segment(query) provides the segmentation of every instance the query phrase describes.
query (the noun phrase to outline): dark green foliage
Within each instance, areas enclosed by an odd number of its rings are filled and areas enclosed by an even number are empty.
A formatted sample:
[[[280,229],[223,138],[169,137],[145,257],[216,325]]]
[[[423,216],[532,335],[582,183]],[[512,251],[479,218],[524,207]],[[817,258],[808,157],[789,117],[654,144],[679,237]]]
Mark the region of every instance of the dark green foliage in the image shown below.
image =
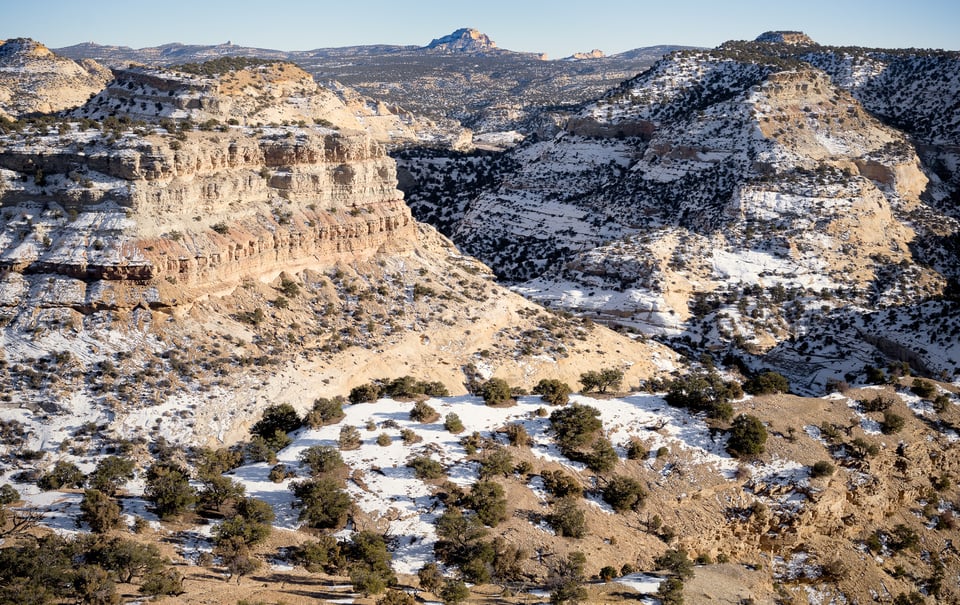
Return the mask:
[[[371,383],[367,383],[353,388],[350,392],[348,398],[351,404],[356,404],[370,402],[374,402],[380,397],[381,393],[380,387],[378,385]]]
[[[509,477],[512,474],[514,465],[512,455],[505,449],[499,447],[494,449],[480,461],[479,478],[487,478],[497,476]]]
[[[421,442],[424,439],[414,431],[408,428],[403,428],[400,433],[401,439],[404,445],[410,445]]]
[[[96,533],[103,533],[119,527],[121,523],[121,507],[110,497],[97,489],[87,489],[80,504],[81,520],[89,525],[91,530]]]
[[[933,410],[939,414],[944,413],[950,405],[950,396],[945,394],[941,394],[933,399],[932,404]]]
[[[292,560],[309,571],[315,573],[323,572],[331,574],[335,574],[344,564],[344,559],[340,545],[334,537],[326,535],[320,535],[315,542],[308,542],[294,549],[291,554]]]
[[[296,476],[296,473],[288,469],[285,464],[280,463],[273,466],[268,475],[269,480],[275,483],[279,483],[290,477]]]
[[[417,401],[411,410],[410,415],[410,420],[422,423],[431,423],[437,420],[439,416],[435,409],[424,401]]]
[[[295,505],[300,508],[299,520],[303,521],[310,527],[318,529],[339,529],[345,524],[348,512],[352,502],[348,494],[340,488],[337,482],[327,478],[322,478],[292,484],[291,488],[299,502]]]
[[[72,582],[78,601],[84,603],[94,603],[98,605],[119,605],[120,597],[117,592],[115,582],[106,571],[96,566],[88,565],[82,565],[77,567],[72,578]]]
[[[406,464],[414,470],[416,477],[423,480],[439,479],[445,475],[445,469],[441,463],[425,455],[415,457]]]
[[[603,489],[602,494],[604,501],[608,503],[616,511],[621,513],[633,510],[635,511],[641,508],[646,497],[646,493],[639,481],[625,476],[614,476]]]
[[[861,437],[857,437],[848,444],[849,453],[853,458],[861,460],[877,455],[879,452],[879,448],[876,444],[872,443]]]
[[[899,593],[893,602],[893,605],[923,605],[927,602],[921,593],[915,591],[908,593]]]
[[[867,384],[884,384],[888,382],[888,378],[883,369],[870,366],[864,368]]]
[[[712,371],[691,374],[672,381],[664,398],[668,405],[689,409],[693,412],[703,412],[712,418],[727,420],[732,416],[732,407],[728,404],[732,400],[743,396],[743,392],[739,384],[734,381],[724,381],[718,373]]]
[[[559,500],[554,504],[553,511],[547,515],[546,519],[557,535],[562,537],[581,538],[586,535],[586,519],[584,511],[577,503],[576,499],[572,497],[567,497]]]
[[[757,395],[780,393],[787,393],[790,389],[789,381],[781,374],[771,371],[767,371],[756,376],[747,381],[743,386],[743,390],[750,394]]]
[[[176,464],[160,462],[151,466],[147,473],[144,497],[151,502],[157,515],[162,519],[168,519],[176,516],[186,511],[197,501],[196,492],[189,482],[189,477],[186,470]]]
[[[132,583],[136,577],[143,577],[151,573],[161,570],[167,564],[167,560],[161,556],[158,548],[152,544],[145,545],[118,537],[92,536],[78,538],[78,547],[86,553],[82,556],[85,563],[98,565],[109,571],[116,573],[119,581],[126,583]]]
[[[183,584],[183,575],[178,571],[171,568],[167,568],[150,573],[146,576],[140,588],[140,593],[150,596],[176,596],[184,593]]]
[[[918,378],[915,378],[911,387],[911,391],[915,394],[923,398],[931,398],[937,394],[937,388],[932,382]]]
[[[266,440],[259,436],[255,436],[244,446],[244,452],[249,461],[254,462],[267,462],[271,464],[275,464],[277,460],[276,452],[270,444]]]
[[[612,566],[607,565],[600,569],[599,575],[600,579],[605,582],[609,582],[617,577],[617,570]]]
[[[479,386],[477,394],[483,398],[485,404],[489,406],[501,406],[513,402],[510,385],[504,380],[499,378],[491,378]]]
[[[308,412],[304,418],[304,423],[311,428],[318,428],[325,425],[334,424],[343,419],[345,415],[342,408],[342,399],[338,398],[333,399],[319,398],[314,401],[312,409]]]
[[[271,523],[275,519],[273,510],[266,502],[253,498],[241,498],[235,506],[235,515],[227,519],[213,530],[215,545],[227,540],[237,538],[246,545],[250,546],[261,543],[269,537],[272,529]]]
[[[417,605],[417,600],[410,594],[401,590],[394,590],[392,589],[387,591],[382,597],[377,600],[376,605]]]
[[[467,498],[467,505],[477,513],[477,518],[487,526],[494,527],[508,518],[506,497],[503,487],[495,482],[487,480],[481,480],[473,485],[470,493]]]
[[[658,569],[669,571],[672,574],[684,579],[692,578],[694,574],[694,564],[689,558],[685,550],[669,549],[663,554],[655,559],[654,563]]]
[[[568,384],[556,379],[541,379],[533,389],[533,393],[541,395],[542,400],[552,405],[565,405],[569,400],[569,396],[572,391]]]
[[[354,590],[367,595],[382,593],[388,586],[396,585],[397,579],[390,565],[391,557],[383,536],[369,531],[362,531],[354,534],[347,548],[347,555],[350,560],[349,573]]]
[[[663,605],[683,605],[683,591],[684,585],[682,579],[677,577],[668,577],[658,586],[657,595]]]
[[[633,438],[627,443],[626,450],[626,457],[630,460],[641,460],[647,457],[648,453],[643,443],[639,439]]]
[[[309,447],[302,451],[299,458],[301,463],[309,468],[311,475],[315,477],[322,475],[326,475],[336,473],[346,468],[346,466],[338,450],[331,446],[322,446],[318,445]]]
[[[604,473],[612,471],[619,459],[617,454],[611,442],[605,437],[600,437],[592,444],[590,453],[587,456],[585,461],[590,469],[599,473]]]
[[[84,485],[86,478],[82,471],[74,464],[68,461],[60,460],[55,463],[53,469],[40,477],[37,483],[40,488],[46,491],[64,488],[79,488]]]
[[[245,69],[252,67],[256,67],[280,63],[280,61],[255,57],[237,56],[224,56],[201,63],[189,63],[173,66],[169,69],[197,75],[212,76]]]
[[[894,399],[890,396],[885,394],[879,394],[874,397],[875,398],[859,400],[858,403],[862,411],[866,413],[886,411],[894,403]]]
[[[586,557],[581,551],[571,552],[565,559],[560,560],[551,572],[549,581],[552,586],[550,601],[552,605],[575,605],[587,599],[587,593],[584,587]]]
[[[432,397],[445,397],[449,395],[449,392],[443,383],[437,382],[429,382],[418,380],[410,376],[405,376],[397,379],[380,381],[383,396],[398,399],[411,399],[422,395],[426,395]]]
[[[573,405],[555,410],[550,416],[551,427],[555,435],[556,440],[561,449],[568,451],[583,447],[593,442],[602,427],[599,410],[590,406],[578,404]]]
[[[624,375],[623,371],[615,368],[605,368],[598,371],[593,370],[580,374],[580,380],[583,392],[588,393],[595,390],[602,394],[607,392],[610,389],[617,390],[620,388]]]
[[[880,423],[881,432],[884,434],[894,434],[902,430],[905,424],[905,418],[886,409],[883,414],[883,419]]]
[[[237,482],[231,478],[223,475],[210,474],[199,477],[202,485],[197,495],[198,503],[202,508],[220,510],[223,504],[230,500],[234,500],[243,496],[245,492],[245,488],[243,484]]]
[[[518,447],[528,447],[531,443],[532,440],[523,424],[516,422],[507,425],[504,430],[511,445]]]
[[[467,546],[483,538],[486,534],[486,530],[482,522],[474,515],[464,515],[460,509],[454,508],[446,508],[436,522],[436,530],[439,540],[435,549],[441,559],[446,562],[456,562],[449,555],[457,550]]]
[[[555,470],[553,471],[544,471],[541,475],[546,490],[555,498],[581,497],[583,491],[582,487],[577,479],[561,470]]]
[[[346,451],[360,448],[362,442],[359,430],[355,426],[346,425],[341,428],[338,440],[338,445],[339,449]]]
[[[451,412],[445,417],[444,428],[449,432],[455,434],[459,433],[465,430],[465,427],[457,414]]]
[[[819,461],[811,466],[810,475],[811,477],[816,478],[830,476],[835,472],[835,466],[828,461]]]
[[[752,415],[740,414],[733,422],[728,434],[727,451],[732,455],[739,458],[756,455],[763,452],[767,436],[767,430],[759,419]]]
[[[455,579],[446,579],[443,584],[438,595],[445,605],[457,605],[467,599],[470,595],[469,589],[463,581]]]
[[[130,459],[117,456],[109,456],[100,460],[89,478],[89,482],[91,487],[113,497],[119,489],[128,481],[134,479],[135,463]]]
[[[19,500],[20,496],[19,492],[10,484],[3,484],[0,488],[0,507],[10,504]]]
[[[264,411],[260,420],[251,427],[250,431],[251,435],[258,436],[264,439],[276,452],[289,444],[286,434],[299,429],[303,423],[296,411],[290,404],[285,403],[268,407]]]
[[[439,589],[443,582],[443,576],[437,563],[428,563],[418,571],[418,578],[421,589],[435,593]]]
[[[200,477],[207,475],[219,475],[238,467],[243,463],[243,451],[239,448],[220,448],[215,450],[204,448],[199,450],[196,463],[197,473]]]

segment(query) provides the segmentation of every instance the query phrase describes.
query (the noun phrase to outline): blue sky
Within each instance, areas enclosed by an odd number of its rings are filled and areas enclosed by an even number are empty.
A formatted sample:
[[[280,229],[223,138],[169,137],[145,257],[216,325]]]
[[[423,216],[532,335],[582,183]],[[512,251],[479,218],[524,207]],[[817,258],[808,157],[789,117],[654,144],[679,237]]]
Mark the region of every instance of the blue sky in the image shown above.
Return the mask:
[[[165,43],[216,44],[229,40],[242,45],[291,50],[375,43],[421,45],[461,27],[474,27],[489,35],[500,47],[518,51],[545,52],[553,59],[596,48],[609,54],[640,47],[661,44],[715,46],[730,39],[752,39],[761,32],[776,29],[802,30],[822,44],[896,48],[906,47],[960,49],[960,4],[953,0],[915,0],[911,2],[882,0],[808,0],[787,5],[772,0],[729,2],[713,0],[600,0],[596,1],[538,0],[342,0],[335,2],[299,0],[159,0],[134,3],[97,0],[0,0],[0,39],[28,36],[54,48],[87,41],[141,47]]]

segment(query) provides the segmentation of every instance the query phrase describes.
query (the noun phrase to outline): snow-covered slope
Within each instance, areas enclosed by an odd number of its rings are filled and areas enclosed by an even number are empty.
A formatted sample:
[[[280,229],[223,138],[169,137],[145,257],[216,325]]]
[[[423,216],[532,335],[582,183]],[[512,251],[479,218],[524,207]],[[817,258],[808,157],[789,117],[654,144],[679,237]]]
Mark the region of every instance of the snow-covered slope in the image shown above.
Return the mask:
[[[437,183],[424,174],[425,187],[406,191],[416,216],[435,221],[466,251],[478,256],[529,297],[647,332],[684,337],[686,343],[721,351],[733,344],[751,351],[763,350],[807,332],[821,321],[823,309],[850,306],[869,310],[916,303],[941,295],[960,270],[954,251],[960,227],[947,201],[950,184],[924,165],[909,137],[880,119],[886,117],[873,100],[869,110],[857,99],[881,94],[843,86],[844,80],[758,44],[676,53],[584,108],[557,137],[520,144],[485,187],[467,186],[467,196],[437,195]],[[957,66],[953,59],[918,59],[914,78],[936,80]],[[929,133],[933,140],[951,129],[955,113],[941,106],[948,114]],[[960,372],[956,360],[937,365],[935,371]],[[466,182],[479,182],[480,173],[463,164]],[[413,161],[401,160],[400,167],[415,170]],[[474,165],[488,170],[492,163],[478,160]]]

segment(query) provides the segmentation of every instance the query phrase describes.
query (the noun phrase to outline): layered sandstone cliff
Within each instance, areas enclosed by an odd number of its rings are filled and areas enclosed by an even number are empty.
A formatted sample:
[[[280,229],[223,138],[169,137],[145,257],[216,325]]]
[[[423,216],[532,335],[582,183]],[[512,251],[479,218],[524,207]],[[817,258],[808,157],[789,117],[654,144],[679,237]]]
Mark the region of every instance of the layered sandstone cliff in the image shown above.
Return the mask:
[[[0,195],[6,219],[0,242],[0,264],[8,270],[7,283],[20,283],[20,275],[40,274],[70,281],[69,298],[47,302],[87,307],[132,304],[167,305],[236,283],[244,277],[255,277],[303,266],[321,266],[348,257],[365,257],[383,248],[410,248],[414,232],[410,214],[395,186],[395,165],[366,133],[347,134],[321,129],[272,129],[259,133],[238,126],[222,133],[190,133],[176,138],[154,132],[146,136],[125,136],[111,144],[73,131],[70,146],[48,147],[24,140],[12,141],[0,156]],[[126,303],[112,298],[119,285],[109,282],[125,282]]]

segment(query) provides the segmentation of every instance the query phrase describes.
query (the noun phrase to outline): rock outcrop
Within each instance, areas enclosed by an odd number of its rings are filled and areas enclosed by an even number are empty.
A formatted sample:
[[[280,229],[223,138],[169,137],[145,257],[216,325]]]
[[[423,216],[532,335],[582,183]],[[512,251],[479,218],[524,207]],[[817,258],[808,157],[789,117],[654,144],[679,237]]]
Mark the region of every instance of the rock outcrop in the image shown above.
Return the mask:
[[[335,95],[317,86],[309,76],[292,65],[269,63],[215,77],[142,69],[124,71],[107,89],[51,130],[44,125],[28,125],[5,135],[0,160],[0,202],[5,220],[0,238],[0,264],[5,270],[3,300],[9,305],[63,306],[79,310],[136,306],[167,307],[185,304],[203,295],[235,286],[242,279],[275,275],[283,270],[328,266],[343,260],[365,259],[382,250],[407,251],[414,245],[415,225],[396,185],[395,163]],[[263,121],[283,115],[288,126],[259,126]],[[54,286],[37,289],[39,281]]]
[[[55,112],[79,106],[103,89],[112,76],[110,70],[89,59],[76,61],[57,55],[41,44],[27,37],[0,41],[0,117],[11,119],[27,114]]]
[[[432,40],[425,48],[436,52],[446,52],[467,53],[471,54],[488,52],[497,48],[496,44],[485,34],[475,29],[469,28],[461,28],[446,36]]]

